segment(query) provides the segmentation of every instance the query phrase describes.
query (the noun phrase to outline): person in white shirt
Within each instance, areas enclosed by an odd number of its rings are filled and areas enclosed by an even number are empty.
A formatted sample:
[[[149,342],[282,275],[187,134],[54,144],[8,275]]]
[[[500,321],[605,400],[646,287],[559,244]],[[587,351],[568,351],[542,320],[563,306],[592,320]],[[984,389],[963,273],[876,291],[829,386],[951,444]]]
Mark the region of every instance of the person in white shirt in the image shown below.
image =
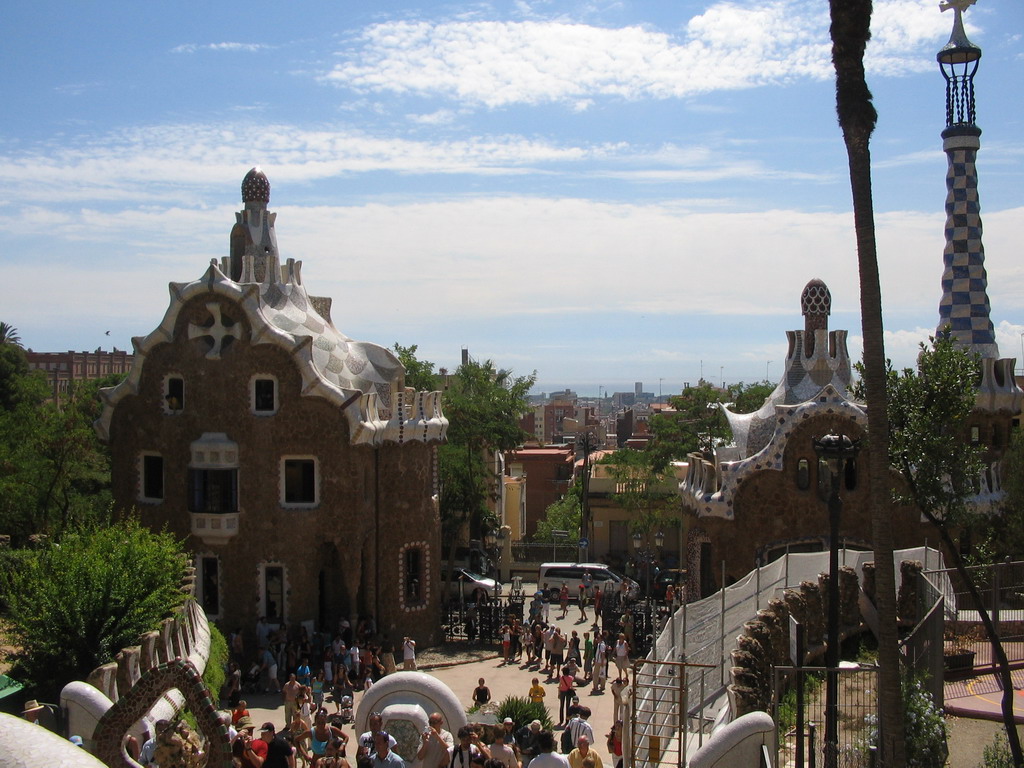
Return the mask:
[[[372,755],[375,749],[375,743],[374,738],[375,734],[382,731],[383,719],[380,712],[372,712],[368,718],[368,724],[369,730],[360,735],[358,739],[358,748],[359,754],[368,755]],[[397,745],[396,739],[392,736],[388,735],[389,744],[392,749]]]
[[[584,706],[579,706],[576,717],[572,719],[567,727],[571,735],[572,744],[577,745],[581,737],[586,738],[588,744],[594,744],[594,735],[592,727],[588,721],[592,713],[591,708]]]
[[[407,671],[414,671],[417,669],[416,660],[416,642],[409,637],[405,637],[403,641],[403,668]]]
[[[448,768],[470,768],[474,756],[482,755],[484,758],[489,757],[489,751],[479,743],[479,735],[473,727],[467,725],[460,727],[458,734],[459,744],[453,748]]]
[[[530,764],[531,768],[570,768],[569,763],[566,757],[554,752],[555,746],[555,739],[553,733],[545,730],[539,733],[537,739],[539,754],[531,760]]]

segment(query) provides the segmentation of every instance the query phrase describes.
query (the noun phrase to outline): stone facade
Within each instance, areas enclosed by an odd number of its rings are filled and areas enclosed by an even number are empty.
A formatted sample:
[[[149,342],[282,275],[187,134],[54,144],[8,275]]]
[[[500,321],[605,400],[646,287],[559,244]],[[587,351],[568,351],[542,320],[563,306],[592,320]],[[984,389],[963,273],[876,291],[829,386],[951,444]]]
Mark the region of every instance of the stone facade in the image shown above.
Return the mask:
[[[434,487],[434,445],[443,440],[448,424],[440,409],[440,394],[405,389],[403,367],[388,349],[343,336],[330,321],[330,299],[307,295],[299,262],[278,263],[274,213],[266,211],[270,185],[256,168],[243,181],[243,210],[232,232],[230,256],[210,266],[198,281],[170,285],[171,302],[161,325],[145,338],[134,339],[136,361],[126,382],[104,393],[105,408],[96,428],[111,446],[115,500],[122,511],[135,507],[146,524],[184,538],[196,557],[198,601],[226,632],[242,628],[254,649],[253,627],[262,614],[270,623],[334,628],[341,617],[373,616],[385,638],[413,634],[425,645],[437,639],[439,597],[439,522]]]
[[[856,441],[864,438],[867,423],[865,406],[854,399],[849,389],[852,378],[845,331],[829,331],[830,293],[822,281],[811,280],[800,295],[806,328],[788,332],[789,347],[783,379],[758,411],[750,414],[727,413],[736,445],[720,448],[712,459],[694,453],[680,487],[684,509],[697,520],[687,520],[688,594],[697,599],[721,588],[723,560],[726,584],[739,578],[756,566],[787,551],[818,551],[828,549],[827,499],[832,479],[826,467],[820,466],[812,441],[829,433],[842,434]],[[845,546],[869,549],[872,540],[866,460],[862,457],[847,467],[841,480],[842,512],[840,535]],[[922,544],[929,534],[917,509],[895,506],[893,517],[893,537],[897,549]],[[899,482],[895,471],[891,481]]]

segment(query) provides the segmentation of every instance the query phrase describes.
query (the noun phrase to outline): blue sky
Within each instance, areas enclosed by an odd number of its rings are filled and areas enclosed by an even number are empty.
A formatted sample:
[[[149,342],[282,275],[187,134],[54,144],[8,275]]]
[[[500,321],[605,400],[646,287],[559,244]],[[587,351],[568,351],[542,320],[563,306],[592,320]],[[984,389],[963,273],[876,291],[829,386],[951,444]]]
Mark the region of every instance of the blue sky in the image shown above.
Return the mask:
[[[648,391],[678,391],[684,381],[779,379],[786,349],[785,330],[803,327],[797,299],[810,278],[825,279],[833,295],[832,327],[851,330],[851,352],[859,357],[859,298],[845,150],[835,121],[826,0],[410,3],[406,2],[110,2],[98,4],[16,0],[5,7],[0,145],[0,256],[9,285],[0,314],[36,350],[122,348],[157,325],[167,304],[167,282],[196,279],[211,259],[226,255],[243,175],[258,163],[269,176],[282,256],[302,259],[308,289],[334,298],[334,322],[346,335],[380,343],[414,344],[436,365],[455,366],[461,347],[524,374],[536,369],[539,388],[628,389],[639,379]],[[881,118],[871,146],[888,355],[904,365],[937,322],[944,214],[944,85],[933,56],[948,38],[953,14],[939,12],[936,0],[876,0],[867,74]],[[969,36],[984,52],[976,82],[982,142],[978,165],[993,318],[1003,356],[1021,357],[1024,283],[1019,234],[1024,228],[1024,6],[1017,0],[982,0],[966,13]]]

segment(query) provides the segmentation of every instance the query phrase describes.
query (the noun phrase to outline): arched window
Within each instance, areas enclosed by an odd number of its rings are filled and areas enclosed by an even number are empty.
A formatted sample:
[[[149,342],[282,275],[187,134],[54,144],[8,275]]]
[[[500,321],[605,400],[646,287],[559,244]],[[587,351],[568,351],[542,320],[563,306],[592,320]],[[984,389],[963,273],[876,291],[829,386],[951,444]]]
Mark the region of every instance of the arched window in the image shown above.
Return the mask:
[[[856,459],[850,458],[845,461],[844,470],[844,486],[847,491],[851,491],[855,489],[857,485],[858,473],[858,468]]]
[[[800,490],[806,490],[810,487],[809,464],[807,458],[802,458],[798,461],[797,468],[797,485]]]

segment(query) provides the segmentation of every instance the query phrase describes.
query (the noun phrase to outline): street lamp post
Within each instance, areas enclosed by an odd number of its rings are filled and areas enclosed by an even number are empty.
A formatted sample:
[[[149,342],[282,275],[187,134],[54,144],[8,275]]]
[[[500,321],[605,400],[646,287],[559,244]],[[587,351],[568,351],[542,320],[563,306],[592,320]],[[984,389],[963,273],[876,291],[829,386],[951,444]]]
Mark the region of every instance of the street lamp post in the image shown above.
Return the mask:
[[[649,547],[649,541],[639,532],[635,532],[632,538],[637,557],[644,564],[645,570],[645,594],[647,599],[650,600],[650,569],[656,557],[657,552]],[[659,530],[654,537],[655,546],[659,553],[664,543],[665,536],[663,532]],[[646,546],[640,546],[646,543]]]
[[[855,458],[859,449],[859,441],[853,441],[846,435],[829,434],[819,439],[812,439],[816,455],[828,466],[831,477],[831,483],[828,501],[829,529],[829,580],[827,626],[825,727],[824,748],[824,768],[838,768],[838,668],[840,660],[839,637],[839,533],[842,503],[839,493],[840,483],[847,462]]]

